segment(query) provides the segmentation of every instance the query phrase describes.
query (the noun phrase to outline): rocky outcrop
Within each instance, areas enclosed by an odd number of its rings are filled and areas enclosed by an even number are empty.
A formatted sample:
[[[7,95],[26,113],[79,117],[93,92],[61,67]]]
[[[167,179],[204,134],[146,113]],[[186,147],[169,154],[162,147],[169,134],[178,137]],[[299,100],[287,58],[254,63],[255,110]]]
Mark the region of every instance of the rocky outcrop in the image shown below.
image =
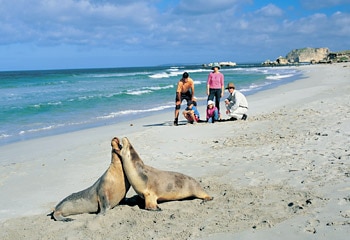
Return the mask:
[[[300,49],[297,49],[293,50],[287,54],[286,59],[291,63],[307,63],[324,61],[327,57],[330,52],[331,51],[327,48],[304,48]]]
[[[285,58],[281,56],[274,61],[267,60],[261,64],[267,66],[272,66],[292,64],[309,63],[313,64],[320,63],[328,63],[344,61],[349,61],[350,57],[349,51],[345,51],[336,53],[331,53],[328,48],[303,48],[301,49],[295,49],[289,52]]]
[[[270,66],[285,65],[290,64],[290,62],[285,58],[281,56],[279,57],[274,61],[267,60],[262,63],[262,65],[266,66]]]
[[[205,64],[202,65],[205,67],[210,67],[210,68],[215,65],[220,65],[220,67],[226,66],[227,67],[232,67],[236,66],[236,63],[231,61],[225,61],[221,62],[217,62]]]
[[[336,62],[349,62],[350,60],[350,50],[345,50],[347,51],[343,51],[332,53],[330,53],[327,57],[327,61]]]
[[[219,65],[222,66],[227,66],[231,67],[236,66],[236,63],[235,62],[227,61],[225,62],[219,62]]]
[[[280,57],[276,59],[277,64],[284,65],[289,64],[289,63],[288,59],[285,58],[281,56]]]

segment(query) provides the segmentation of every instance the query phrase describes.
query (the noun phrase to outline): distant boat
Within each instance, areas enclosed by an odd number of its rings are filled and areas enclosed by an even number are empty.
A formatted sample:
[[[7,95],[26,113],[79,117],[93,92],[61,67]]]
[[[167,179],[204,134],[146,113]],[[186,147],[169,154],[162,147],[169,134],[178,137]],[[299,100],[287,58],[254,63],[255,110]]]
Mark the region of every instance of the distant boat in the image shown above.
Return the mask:
[[[206,67],[210,68],[214,66],[215,65],[219,65],[221,67],[233,67],[237,65],[235,62],[228,61],[224,61],[222,62],[216,62],[205,64],[202,65],[205,67]]]

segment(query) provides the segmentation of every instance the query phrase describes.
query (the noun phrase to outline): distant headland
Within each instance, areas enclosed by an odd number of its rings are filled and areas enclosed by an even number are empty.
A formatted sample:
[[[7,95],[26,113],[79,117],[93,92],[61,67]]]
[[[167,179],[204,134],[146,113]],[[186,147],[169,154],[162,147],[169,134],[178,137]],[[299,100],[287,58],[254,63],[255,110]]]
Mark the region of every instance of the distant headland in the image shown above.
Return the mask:
[[[261,63],[264,66],[275,66],[288,65],[309,64],[326,64],[344,62],[350,62],[350,50],[346,50],[337,52],[333,52],[328,48],[316,48],[306,47],[308,48],[295,49],[291,51],[284,57],[280,56],[274,60],[267,60]],[[220,62],[215,62],[203,64],[201,65],[206,68],[210,68],[215,65],[219,65],[221,67],[234,67],[237,65],[236,62],[228,61],[224,61]]]
[[[350,50],[341,51],[337,52],[332,52],[327,48],[313,48],[307,47],[309,48],[295,49],[291,51],[284,57],[280,56],[274,61],[267,60],[262,63],[262,65],[267,66],[285,65],[294,64],[292,65],[299,64],[322,64],[327,63],[346,62],[350,62]]]

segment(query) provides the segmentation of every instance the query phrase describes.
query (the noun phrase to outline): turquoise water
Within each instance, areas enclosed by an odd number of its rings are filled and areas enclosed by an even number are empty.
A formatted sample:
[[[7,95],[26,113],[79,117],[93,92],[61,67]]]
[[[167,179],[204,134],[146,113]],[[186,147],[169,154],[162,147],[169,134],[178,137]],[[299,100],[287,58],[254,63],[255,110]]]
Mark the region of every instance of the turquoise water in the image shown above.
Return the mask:
[[[204,68],[200,65],[184,66],[177,66],[144,67],[130,68],[96,69],[62,70],[0,72],[0,145],[18,141],[105,125],[112,124],[161,112],[169,111],[169,120],[173,120],[173,114],[175,93],[177,83],[183,73],[187,71],[195,82],[195,91],[199,104],[204,104],[206,97],[206,85],[207,75],[212,70]],[[263,67],[253,64],[220,69],[225,77],[225,83],[234,82],[237,88],[248,96],[262,90],[292,81],[300,77],[301,73],[294,68],[284,67]]]

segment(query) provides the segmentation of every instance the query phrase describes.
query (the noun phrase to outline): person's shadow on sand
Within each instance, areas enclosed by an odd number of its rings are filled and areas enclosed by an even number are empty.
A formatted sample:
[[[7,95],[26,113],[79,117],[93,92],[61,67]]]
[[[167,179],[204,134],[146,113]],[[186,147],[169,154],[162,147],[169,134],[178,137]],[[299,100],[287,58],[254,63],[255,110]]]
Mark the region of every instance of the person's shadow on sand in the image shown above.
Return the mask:
[[[162,126],[173,126],[173,122],[169,121],[161,123],[150,124],[142,125],[145,127]],[[178,127],[179,126],[187,125],[189,123],[186,121],[181,121],[178,123]],[[204,120],[200,120],[196,123],[206,123],[206,121]]]

